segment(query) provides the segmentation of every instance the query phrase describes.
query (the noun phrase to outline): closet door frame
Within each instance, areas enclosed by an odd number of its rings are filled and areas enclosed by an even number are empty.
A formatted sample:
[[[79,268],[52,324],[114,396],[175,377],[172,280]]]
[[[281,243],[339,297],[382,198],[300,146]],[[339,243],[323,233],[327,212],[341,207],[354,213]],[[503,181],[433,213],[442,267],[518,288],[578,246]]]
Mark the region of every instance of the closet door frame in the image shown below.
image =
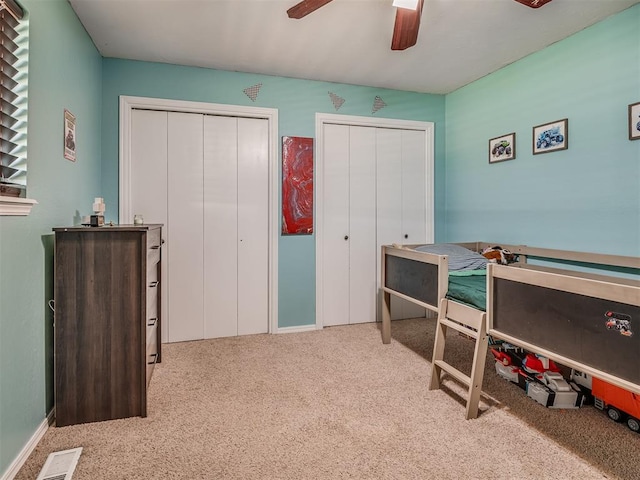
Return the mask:
[[[278,113],[277,109],[257,107],[249,107],[232,105],[131,96],[120,96],[119,125],[119,223],[133,223],[131,183],[131,146],[132,110],[137,109],[167,111],[247,118],[266,119],[268,123],[268,159],[269,163],[268,208],[269,212],[268,281],[268,301],[269,305],[268,320],[269,333],[278,333],[278,241],[280,216],[279,211]]]
[[[316,239],[316,329],[322,329],[324,325],[323,298],[323,266],[324,255],[331,255],[331,252],[324,252],[324,224],[323,196],[324,186],[322,173],[324,169],[324,126],[330,124],[424,131],[425,135],[425,168],[426,218],[425,218],[427,242],[434,242],[434,210],[435,206],[434,185],[434,152],[435,148],[434,131],[434,123],[430,122],[371,117],[353,116],[336,114],[316,113],[316,160],[314,184],[315,191]]]

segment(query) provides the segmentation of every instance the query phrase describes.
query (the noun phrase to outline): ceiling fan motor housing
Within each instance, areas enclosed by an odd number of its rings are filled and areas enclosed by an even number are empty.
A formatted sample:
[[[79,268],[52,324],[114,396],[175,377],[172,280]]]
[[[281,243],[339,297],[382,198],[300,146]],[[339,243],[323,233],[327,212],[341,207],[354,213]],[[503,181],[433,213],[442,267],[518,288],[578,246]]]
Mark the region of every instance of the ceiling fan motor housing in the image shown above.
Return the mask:
[[[524,5],[528,6],[532,8],[538,8],[550,2],[552,0],[514,0]]]

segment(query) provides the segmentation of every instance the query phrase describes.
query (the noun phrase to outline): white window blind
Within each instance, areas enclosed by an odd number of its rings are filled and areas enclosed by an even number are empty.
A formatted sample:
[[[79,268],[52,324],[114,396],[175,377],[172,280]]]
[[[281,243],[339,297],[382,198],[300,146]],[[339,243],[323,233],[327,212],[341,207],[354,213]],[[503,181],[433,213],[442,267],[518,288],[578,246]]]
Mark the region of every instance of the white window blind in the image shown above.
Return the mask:
[[[28,28],[22,8],[13,0],[0,0],[0,159],[0,195],[5,196],[24,197],[26,193],[27,177],[26,140],[27,136],[27,98]]]

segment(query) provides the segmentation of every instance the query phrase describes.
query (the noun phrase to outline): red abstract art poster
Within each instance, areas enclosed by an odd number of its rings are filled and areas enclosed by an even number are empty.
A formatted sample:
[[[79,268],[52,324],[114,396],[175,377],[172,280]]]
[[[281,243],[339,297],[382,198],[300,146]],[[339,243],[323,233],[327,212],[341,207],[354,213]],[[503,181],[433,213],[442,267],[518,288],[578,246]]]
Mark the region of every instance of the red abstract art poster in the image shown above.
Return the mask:
[[[282,136],[282,234],[313,234],[313,138]]]

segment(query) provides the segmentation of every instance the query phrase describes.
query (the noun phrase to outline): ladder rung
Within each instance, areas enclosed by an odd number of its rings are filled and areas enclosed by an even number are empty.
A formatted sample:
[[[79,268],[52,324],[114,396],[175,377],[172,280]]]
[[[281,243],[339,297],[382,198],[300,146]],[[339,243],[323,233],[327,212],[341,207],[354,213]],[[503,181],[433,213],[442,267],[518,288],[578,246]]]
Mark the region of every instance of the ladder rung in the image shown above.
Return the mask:
[[[436,360],[435,365],[439,367],[454,378],[468,387],[471,383],[470,377],[461,372],[461,371],[450,365],[443,360]]]
[[[447,326],[476,339],[478,338],[478,334],[476,330],[474,330],[467,326],[454,321],[448,320],[450,319],[442,318],[438,322]]]

